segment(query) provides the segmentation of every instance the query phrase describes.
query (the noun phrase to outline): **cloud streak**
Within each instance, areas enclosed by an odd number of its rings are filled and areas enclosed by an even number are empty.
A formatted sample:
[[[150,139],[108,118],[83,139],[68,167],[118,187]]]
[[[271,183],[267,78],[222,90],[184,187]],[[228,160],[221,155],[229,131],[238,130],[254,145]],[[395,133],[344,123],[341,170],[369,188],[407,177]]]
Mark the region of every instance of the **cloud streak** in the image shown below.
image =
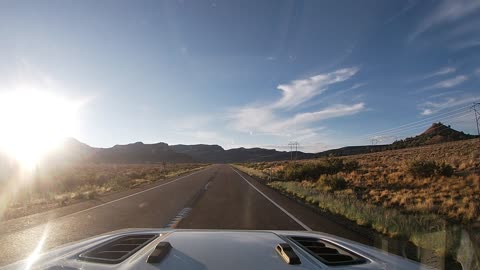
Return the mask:
[[[480,1],[476,0],[444,0],[434,9],[432,13],[425,17],[425,18],[418,26],[415,30],[409,37],[409,41],[412,41],[421,35],[435,27],[442,24],[454,22],[477,11],[480,7]]]
[[[249,132],[283,136],[289,136],[293,133],[297,132],[304,133],[311,130],[306,127],[310,124],[329,119],[341,117],[355,114],[365,110],[365,103],[357,103],[351,105],[339,104],[328,107],[318,111],[296,114],[290,117],[279,117],[270,109],[248,106],[234,111],[231,116],[236,130],[244,132]]]
[[[430,86],[425,87],[423,90],[439,89],[441,88],[445,89],[446,88],[451,88],[461,84],[462,83],[468,80],[468,76],[464,75],[459,75],[453,78],[441,81]]]
[[[424,103],[419,106],[421,110],[421,115],[425,116],[434,114],[440,111],[458,106],[470,103],[477,102],[480,100],[480,96],[467,96],[469,97],[458,98],[454,97],[450,97],[438,102],[433,102],[429,101]]]
[[[253,134],[269,135],[289,137],[295,136],[296,140],[303,140],[310,139],[318,135],[317,131],[324,128],[313,125],[325,120],[352,115],[365,110],[366,108],[364,102],[359,102],[352,104],[336,104],[311,112],[287,113],[292,109],[320,94],[326,91],[329,86],[348,80],[356,74],[359,70],[358,68],[346,68],[327,73],[321,74],[305,79],[292,81],[291,83],[279,85],[277,88],[282,91],[282,95],[279,99],[263,105],[252,104],[230,110],[230,126],[237,131]]]
[[[433,72],[424,76],[423,79],[428,79],[434,77],[446,75],[452,73],[454,73],[456,70],[456,68],[452,67],[446,67],[434,72]]]
[[[288,84],[281,84],[276,88],[282,91],[282,98],[273,104],[273,108],[280,108],[291,109],[316,96],[326,91],[330,85],[348,80],[360,70],[356,67],[342,69],[329,73],[316,75],[306,79],[300,80],[296,80]]]

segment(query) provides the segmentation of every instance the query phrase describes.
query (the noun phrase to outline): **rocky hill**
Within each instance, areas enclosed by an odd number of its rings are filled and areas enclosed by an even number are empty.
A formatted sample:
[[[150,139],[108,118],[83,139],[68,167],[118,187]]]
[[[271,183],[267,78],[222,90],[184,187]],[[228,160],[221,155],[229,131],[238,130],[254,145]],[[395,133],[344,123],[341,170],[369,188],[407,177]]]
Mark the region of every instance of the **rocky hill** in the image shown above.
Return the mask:
[[[388,148],[391,149],[397,149],[435,144],[447,142],[457,141],[476,138],[476,136],[468,134],[455,130],[450,127],[439,122],[432,124],[432,126],[419,135],[412,137],[407,138],[403,140],[397,141],[391,144]]]

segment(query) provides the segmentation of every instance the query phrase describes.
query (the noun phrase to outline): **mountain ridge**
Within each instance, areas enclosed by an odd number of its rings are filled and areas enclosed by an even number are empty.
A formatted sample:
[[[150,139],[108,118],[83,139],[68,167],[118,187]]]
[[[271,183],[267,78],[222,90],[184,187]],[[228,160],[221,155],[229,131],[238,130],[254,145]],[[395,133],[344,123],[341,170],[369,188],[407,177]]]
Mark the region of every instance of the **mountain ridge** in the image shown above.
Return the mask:
[[[252,148],[234,148],[225,150],[222,146],[215,144],[194,144],[190,145],[182,144],[170,145],[164,142],[148,144],[141,142],[115,145],[109,148],[92,147],[74,138],[67,138],[59,149],[50,153],[47,157],[47,161],[60,162],[101,163],[118,163],[122,164],[143,163],[160,163],[164,162],[175,163],[191,163],[195,162],[210,163],[232,163],[288,160],[295,156],[299,159],[305,159],[334,156],[344,156],[389,150],[428,145],[445,142],[476,138],[477,136],[467,134],[455,130],[450,127],[438,122],[416,136],[393,142],[392,144],[378,145],[348,146],[316,153],[307,153],[299,151],[294,153],[256,147]]]

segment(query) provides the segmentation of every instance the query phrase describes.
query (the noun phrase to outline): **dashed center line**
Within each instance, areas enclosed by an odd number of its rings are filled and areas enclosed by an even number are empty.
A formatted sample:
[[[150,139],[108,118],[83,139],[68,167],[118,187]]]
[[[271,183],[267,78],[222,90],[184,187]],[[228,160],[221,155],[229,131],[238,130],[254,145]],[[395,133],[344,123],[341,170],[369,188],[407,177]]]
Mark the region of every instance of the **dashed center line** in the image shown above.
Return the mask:
[[[187,208],[183,208],[169,223],[164,227],[169,228],[176,228],[177,226],[183,218],[184,218],[191,212],[192,208],[188,207]]]
[[[211,183],[210,179],[205,185],[190,201],[185,208],[184,208],[164,227],[167,228],[176,228],[181,221],[188,216],[188,214],[192,211],[194,203],[201,197],[205,191],[207,191]]]

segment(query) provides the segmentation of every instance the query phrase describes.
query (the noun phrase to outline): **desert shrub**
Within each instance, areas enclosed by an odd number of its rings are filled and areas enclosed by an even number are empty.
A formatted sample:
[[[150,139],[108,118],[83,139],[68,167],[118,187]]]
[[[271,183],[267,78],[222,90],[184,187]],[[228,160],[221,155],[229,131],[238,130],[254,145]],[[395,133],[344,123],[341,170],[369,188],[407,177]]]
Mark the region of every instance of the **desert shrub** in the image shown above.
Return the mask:
[[[286,180],[298,181],[307,180],[312,180],[316,179],[323,173],[325,173],[325,169],[322,164],[314,163],[301,163],[303,164],[296,163],[292,163],[285,166],[281,174],[282,178]]]
[[[435,172],[437,168],[437,164],[433,161],[421,160],[416,160],[411,162],[410,162],[407,167],[407,172],[413,176],[416,177],[430,177],[435,175]]]
[[[348,172],[348,173],[354,171],[358,170],[360,168],[359,163],[359,162],[355,160],[350,160],[352,161],[349,161],[344,164],[343,171]]]
[[[437,172],[435,172],[439,175],[449,177],[453,175],[454,171],[453,167],[451,165],[443,163],[442,163],[437,166]]]
[[[321,175],[318,180],[316,184],[319,189],[326,191],[331,191],[342,190],[346,188],[347,187],[347,183],[345,179],[343,177],[335,175]]]
[[[329,174],[335,174],[343,170],[345,165],[344,162],[344,161],[345,160],[341,159],[330,158],[325,161],[326,169],[326,173]]]
[[[407,172],[413,176],[418,178],[421,177],[444,176],[448,177],[452,176],[454,171],[452,166],[444,163],[439,164],[435,161],[423,160],[416,160],[409,163],[407,167]]]
[[[336,159],[331,158],[318,162],[294,163],[287,163],[283,168],[283,170],[278,171],[276,175],[277,179],[282,179],[288,181],[301,181],[305,180],[312,181],[316,181],[320,176],[325,174],[329,175],[333,175],[343,171],[348,172],[354,171],[359,168],[359,163],[356,161],[350,161],[346,162],[342,159]]]

